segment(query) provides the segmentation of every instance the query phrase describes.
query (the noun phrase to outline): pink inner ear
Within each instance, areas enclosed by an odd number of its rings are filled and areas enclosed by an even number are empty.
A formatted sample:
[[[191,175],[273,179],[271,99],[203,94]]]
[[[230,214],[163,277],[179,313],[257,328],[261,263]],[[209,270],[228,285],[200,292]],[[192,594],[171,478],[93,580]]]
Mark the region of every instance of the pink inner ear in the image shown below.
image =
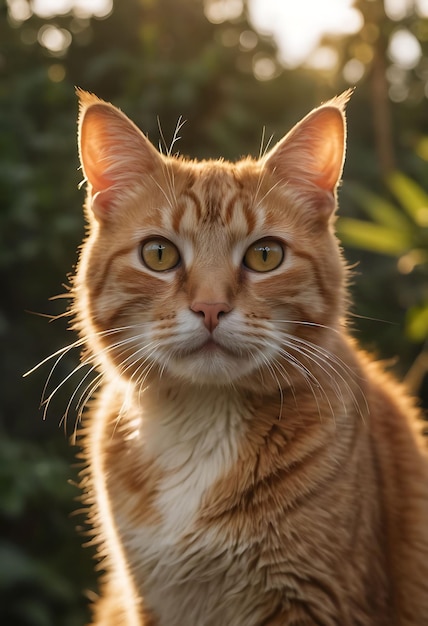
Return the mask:
[[[101,105],[102,109],[100,112],[100,105],[95,105],[87,110],[82,121],[80,133],[80,148],[82,165],[87,179],[91,185],[94,193],[95,194],[108,188],[113,184],[113,180],[106,174],[113,163],[114,145],[113,143],[114,137],[108,130],[109,112],[106,106]]]
[[[345,128],[342,114],[336,109],[329,107],[318,111],[317,128],[314,137],[308,136],[308,146],[312,148],[314,159],[313,170],[314,180],[318,186],[325,190],[334,191],[342,172],[344,156]]]
[[[336,106],[324,106],[312,112],[292,129],[288,134],[271,152],[266,162],[269,167],[275,170],[284,181],[307,181],[315,184],[320,188],[333,193],[341,175],[343,165],[345,145],[345,123],[343,113]]]
[[[143,182],[147,177],[161,162],[161,156],[138,128],[120,111],[112,105],[84,95],[81,99],[81,111],[79,131],[79,143],[81,163],[86,177],[91,187],[93,197],[100,191],[103,195],[97,199],[97,205],[114,203],[114,194],[121,190]]]

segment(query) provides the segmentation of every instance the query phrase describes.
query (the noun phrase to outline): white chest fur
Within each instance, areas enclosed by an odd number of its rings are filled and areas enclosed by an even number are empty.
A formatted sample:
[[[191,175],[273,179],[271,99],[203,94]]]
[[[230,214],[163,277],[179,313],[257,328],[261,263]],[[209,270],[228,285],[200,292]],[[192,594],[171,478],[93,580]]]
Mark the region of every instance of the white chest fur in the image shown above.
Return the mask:
[[[209,392],[198,389],[181,390],[173,395],[145,391],[140,429],[136,437],[142,456],[154,459],[162,477],[157,487],[154,507],[158,514],[155,522],[138,525],[116,511],[116,519],[122,541],[134,575],[148,605],[160,619],[160,624],[218,624],[221,617],[218,613],[222,598],[227,592],[225,574],[230,571],[232,554],[224,539],[212,530],[197,528],[196,522],[204,496],[220,477],[227,473],[237,460],[239,445],[248,417],[248,408],[242,398],[232,393],[221,393],[217,390]]]

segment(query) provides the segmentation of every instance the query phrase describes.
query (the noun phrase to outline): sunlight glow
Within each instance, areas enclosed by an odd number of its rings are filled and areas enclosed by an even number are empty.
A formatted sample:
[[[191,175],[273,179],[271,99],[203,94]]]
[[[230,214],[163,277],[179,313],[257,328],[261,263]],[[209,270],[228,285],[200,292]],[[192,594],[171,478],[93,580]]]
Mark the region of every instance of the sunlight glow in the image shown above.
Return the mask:
[[[428,17],[428,0],[416,0],[416,9],[418,14],[422,17]]]
[[[391,20],[398,21],[402,20],[411,15],[415,8],[420,17],[428,17],[428,0],[384,0],[385,13]]]
[[[359,59],[353,58],[348,61],[345,65],[343,69],[343,75],[348,84],[355,85],[364,76],[365,70],[365,65]]]
[[[253,71],[256,78],[261,81],[270,80],[275,77],[278,73],[278,68],[273,59],[267,57],[263,54],[259,55],[256,55],[253,61]]]
[[[204,9],[206,17],[213,23],[220,23],[238,18],[243,13],[243,0],[204,0]]]
[[[330,46],[319,46],[307,57],[306,64],[314,69],[322,71],[325,70],[329,70],[337,66],[339,60],[337,51]]]
[[[21,22],[26,20],[30,18],[32,14],[31,8],[26,0],[8,0],[8,10],[11,18],[17,22]]]
[[[56,15],[63,15],[72,12],[79,18],[88,18],[92,16],[99,17],[105,17],[109,15],[113,8],[113,0],[32,0],[32,11],[41,17],[46,18]]]
[[[38,37],[39,43],[53,53],[64,53],[71,43],[72,39],[70,32],[49,24],[44,26],[39,30]]]
[[[413,10],[414,0],[384,0],[384,7],[386,15],[392,20],[399,21],[403,19]]]
[[[249,19],[254,30],[245,30],[239,34],[235,28],[223,29],[221,40],[224,46],[239,46],[240,50],[248,52],[256,48],[259,41],[259,34],[273,37],[278,49],[277,60],[264,53],[255,54],[252,59],[241,56],[236,63],[247,71],[252,71],[259,80],[270,80],[279,74],[281,65],[293,69],[303,64],[316,70],[330,72],[338,69],[339,57],[333,39],[360,32],[364,35],[353,42],[350,51],[351,57],[343,69],[343,76],[349,84],[354,85],[364,76],[373,59],[375,43],[379,35],[378,25],[369,22],[364,24],[363,14],[354,6],[357,0],[298,0],[294,2],[286,0],[248,0],[248,5],[242,0],[199,0],[203,5],[206,17],[214,24],[239,21],[247,5]],[[398,24],[389,39],[388,54],[391,64],[388,75],[390,86],[390,95],[393,100],[401,101],[408,96],[408,87],[402,73],[417,68],[424,54],[418,39],[419,31],[415,28],[400,27],[399,22],[416,14],[423,18],[428,18],[428,0],[383,0],[385,12],[388,18]],[[105,18],[113,11],[113,0],[7,0],[9,18],[18,24],[30,18],[33,13],[46,20],[57,15],[73,14],[76,18],[84,20],[91,17]],[[37,36],[39,43],[47,49],[52,56],[60,57],[65,53],[71,42],[72,33],[53,25],[41,27]],[[52,80],[60,80],[63,72],[53,65]],[[332,35],[332,44],[320,44],[324,35]],[[23,41],[27,34],[23,32]],[[428,80],[426,90],[428,98]]]
[[[407,70],[412,69],[417,65],[422,55],[422,50],[420,44],[414,35],[408,29],[399,29],[391,36],[388,49],[388,54],[391,60],[400,67]]]
[[[273,36],[279,48],[280,61],[286,66],[291,68],[299,65],[308,60],[308,65],[325,66],[328,62],[335,63],[335,55],[325,50],[321,56],[314,55],[311,62],[310,56],[324,34],[340,35],[356,33],[363,26],[363,18],[361,14],[353,5],[353,0],[299,0],[294,3],[275,0],[249,0],[249,15],[254,26],[259,32]]]

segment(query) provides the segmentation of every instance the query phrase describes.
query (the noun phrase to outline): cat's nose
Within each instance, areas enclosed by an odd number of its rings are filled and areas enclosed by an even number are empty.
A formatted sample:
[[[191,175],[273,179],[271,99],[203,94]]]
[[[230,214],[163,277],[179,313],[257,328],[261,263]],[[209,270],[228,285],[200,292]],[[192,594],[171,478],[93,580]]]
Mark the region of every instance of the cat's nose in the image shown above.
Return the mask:
[[[207,329],[211,332],[216,328],[219,322],[220,317],[225,314],[231,311],[231,307],[227,303],[223,302],[208,303],[202,302],[195,302],[190,307],[192,311],[198,314],[202,314],[204,319],[204,323]]]

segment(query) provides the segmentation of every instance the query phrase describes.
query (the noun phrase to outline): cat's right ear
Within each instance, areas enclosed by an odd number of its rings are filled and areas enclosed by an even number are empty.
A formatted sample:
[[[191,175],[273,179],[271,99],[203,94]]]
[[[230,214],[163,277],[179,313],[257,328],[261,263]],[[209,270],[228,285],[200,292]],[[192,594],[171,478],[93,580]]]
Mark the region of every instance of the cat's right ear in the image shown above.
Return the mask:
[[[78,138],[80,159],[85,178],[89,185],[89,199],[93,212],[98,219],[103,220],[118,204],[125,191],[134,185],[142,182],[160,164],[161,156],[144,135],[131,120],[117,108],[78,88],[77,93],[80,105]]]

